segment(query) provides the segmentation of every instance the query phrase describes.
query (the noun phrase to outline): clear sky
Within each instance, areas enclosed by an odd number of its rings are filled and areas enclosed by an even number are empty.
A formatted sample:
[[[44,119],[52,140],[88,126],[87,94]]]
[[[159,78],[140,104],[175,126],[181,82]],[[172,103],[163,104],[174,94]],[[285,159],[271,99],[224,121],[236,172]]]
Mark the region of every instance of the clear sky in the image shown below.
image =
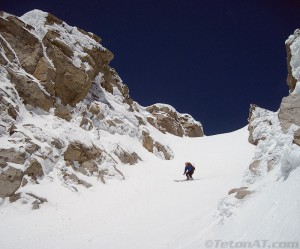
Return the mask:
[[[152,1],[140,0],[71,0],[51,0],[23,1],[10,0],[1,2],[0,9],[19,16],[32,9],[39,9],[52,13],[69,24],[97,34],[103,39],[102,44],[114,53],[115,57],[111,64],[129,88],[131,97],[141,105],[145,106],[155,103],[165,103],[173,105],[179,112],[188,113],[203,124],[205,135],[229,132],[246,126],[250,102],[265,108],[276,111],[282,98],[288,94],[286,83],[286,63],[285,40],[296,28],[300,28],[300,0],[248,0],[197,0],[159,0]]]

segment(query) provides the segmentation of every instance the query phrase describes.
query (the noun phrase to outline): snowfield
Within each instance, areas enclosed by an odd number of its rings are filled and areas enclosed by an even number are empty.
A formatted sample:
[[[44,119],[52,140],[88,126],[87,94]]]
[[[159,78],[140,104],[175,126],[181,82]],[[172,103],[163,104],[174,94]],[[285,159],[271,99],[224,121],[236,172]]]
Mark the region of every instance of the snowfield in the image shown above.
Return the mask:
[[[119,248],[195,248],[191,245],[196,244],[196,248],[201,248],[212,227],[216,226],[217,220],[215,216],[219,200],[227,195],[228,190],[239,185],[243,174],[250,162],[254,152],[254,147],[247,142],[248,130],[244,128],[235,132],[216,136],[197,138],[181,138],[170,135],[164,135],[175,153],[175,159],[170,161],[164,161],[145,151],[137,151],[147,160],[134,166],[118,166],[125,176],[125,181],[110,180],[106,185],[96,181],[92,188],[86,189],[81,186],[78,192],[72,192],[66,188],[61,188],[59,180],[54,177],[51,185],[45,179],[42,184],[29,186],[42,196],[47,196],[48,202],[38,210],[32,210],[29,205],[3,203],[0,210],[0,247],[13,249],[22,248],[41,248],[46,249],[57,248],[96,248],[114,249]],[[186,179],[183,175],[184,161],[192,161],[196,167],[194,181],[186,182],[175,182],[174,180]]]
[[[41,196],[47,196],[48,202],[37,210],[31,210],[31,206],[18,203],[10,204],[6,200],[0,207],[0,248],[11,249],[53,249],[79,249],[86,248],[97,249],[101,248],[110,249],[124,248],[139,249],[188,249],[205,248],[206,240],[212,240],[215,247],[220,246],[218,241],[249,241],[253,243],[258,240],[299,242],[300,220],[300,197],[294,193],[299,193],[300,181],[300,167],[293,170],[287,180],[281,179],[269,183],[263,190],[256,192],[242,200],[235,199],[236,208],[233,215],[222,221],[220,214],[220,205],[230,189],[241,186],[241,180],[254,154],[255,147],[247,142],[248,132],[246,127],[232,133],[198,138],[181,138],[170,135],[162,135],[172,148],[175,156],[174,160],[165,161],[143,150],[136,152],[143,155],[144,161],[134,166],[118,165],[119,169],[125,174],[125,180],[112,179],[105,184],[95,181],[92,188],[87,189],[79,186],[79,192],[72,192],[67,188],[61,188],[59,179],[53,175],[52,181],[48,176],[41,184],[28,186]],[[193,162],[196,167],[194,181],[174,182],[185,178],[183,172],[185,160]],[[128,139],[128,136],[114,135],[115,140]]]

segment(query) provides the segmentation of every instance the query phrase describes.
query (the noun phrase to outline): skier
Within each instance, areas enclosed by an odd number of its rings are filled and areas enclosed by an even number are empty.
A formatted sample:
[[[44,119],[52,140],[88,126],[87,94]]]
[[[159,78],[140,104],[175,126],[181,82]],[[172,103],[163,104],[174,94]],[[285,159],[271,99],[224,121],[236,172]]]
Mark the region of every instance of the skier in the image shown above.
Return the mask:
[[[182,174],[187,176],[187,180],[193,180],[192,174],[193,176],[195,168],[190,162],[187,162],[185,163],[185,167],[184,174]]]

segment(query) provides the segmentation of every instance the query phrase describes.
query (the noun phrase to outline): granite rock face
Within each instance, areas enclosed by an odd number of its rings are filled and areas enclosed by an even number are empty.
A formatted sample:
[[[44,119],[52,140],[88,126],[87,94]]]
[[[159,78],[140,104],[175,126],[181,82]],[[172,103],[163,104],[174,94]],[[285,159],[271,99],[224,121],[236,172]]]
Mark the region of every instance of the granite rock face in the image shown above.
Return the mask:
[[[63,185],[73,191],[79,191],[80,187],[92,187],[88,177],[94,178],[104,183],[110,178],[124,179],[124,175],[116,166],[125,164],[133,165],[144,159],[135,148],[140,147],[139,151],[144,150],[164,160],[171,160],[174,156],[171,148],[162,142],[160,132],[181,136],[197,137],[203,135],[202,125],[187,114],[180,114],[171,106],[159,104],[144,108],[131,99],[128,88],[114,69],[109,64],[114,57],[113,53],[101,45],[102,40],[99,36],[70,25],[51,14],[38,10],[33,10],[19,17],[0,11],[0,180],[1,190],[0,197],[10,197],[13,202],[23,198],[32,199],[34,208],[45,202],[33,196],[29,198],[26,188],[31,184],[38,184],[47,179],[51,179],[53,174],[57,175]],[[138,144],[132,147],[125,140],[117,141],[111,138],[116,135],[125,136]]]

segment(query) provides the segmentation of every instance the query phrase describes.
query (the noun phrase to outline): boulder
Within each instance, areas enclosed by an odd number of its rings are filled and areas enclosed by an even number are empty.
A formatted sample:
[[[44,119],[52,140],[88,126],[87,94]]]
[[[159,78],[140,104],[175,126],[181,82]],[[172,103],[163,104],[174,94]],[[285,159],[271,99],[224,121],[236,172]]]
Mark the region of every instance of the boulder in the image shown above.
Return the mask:
[[[242,199],[249,195],[253,193],[253,191],[245,190],[240,190],[236,193],[235,197],[238,199]]]
[[[235,193],[236,193],[235,197],[238,199],[242,199],[248,195],[252,194],[254,192],[252,191],[247,190],[247,187],[241,187],[239,188],[235,188],[229,191],[228,194],[229,195]]]
[[[9,162],[19,164],[24,164],[26,159],[26,153],[24,152],[19,151],[14,149],[15,148],[12,148],[8,149],[0,149],[0,167],[4,168],[7,164]]]
[[[36,181],[38,177],[40,177],[44,176],[43,168],[42,167],[40,163],[36,160],[32,161],[27,169],[25,170],[24,175],[28,175],[30,177],[34,180]]]
[[[260,172],[259,168],[261,160],[256,160],[249,165],[250,172],[251,170],[254,174],[259,175],[260,173]]]
[[[23,176],[23,172],[20,170],[9,166],[6,170],[1,172],[0,175],[0,197],[5,198],[3,197],[8,197],[14,195],[15,193],[19,188],[20,187]]]

